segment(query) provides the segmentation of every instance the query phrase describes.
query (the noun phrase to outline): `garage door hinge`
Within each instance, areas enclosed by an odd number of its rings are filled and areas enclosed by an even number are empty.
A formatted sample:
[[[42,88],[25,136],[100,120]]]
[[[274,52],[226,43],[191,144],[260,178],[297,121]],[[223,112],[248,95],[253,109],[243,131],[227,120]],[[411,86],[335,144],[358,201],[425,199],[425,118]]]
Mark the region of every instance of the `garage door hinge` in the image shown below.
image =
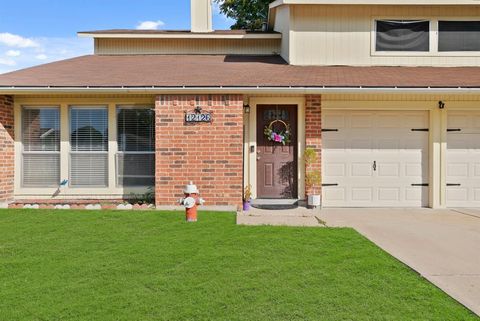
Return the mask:
[[[454,129],[456,128],[452,129],[447,129],[447,132],[458,132],[462,131],[462,130],[458,128]]]
[[[462,185],[460,184],[447,184],[447,187],[459,187]]]
[[[411,129],[411,131],[416,132],[427,132],[430,130],[427,128],[419,128],[417,129]]]
[[[416,187],[427,187],[430,185],[427,183],[423,183],[421,184],[411,184],[411,186]]]
[[[337,132],[340,130],[336,129],[323,129],[320,131],[325,132]]]
[[[337,186],[340,184],[322,184],[322,187],[330,187]]]

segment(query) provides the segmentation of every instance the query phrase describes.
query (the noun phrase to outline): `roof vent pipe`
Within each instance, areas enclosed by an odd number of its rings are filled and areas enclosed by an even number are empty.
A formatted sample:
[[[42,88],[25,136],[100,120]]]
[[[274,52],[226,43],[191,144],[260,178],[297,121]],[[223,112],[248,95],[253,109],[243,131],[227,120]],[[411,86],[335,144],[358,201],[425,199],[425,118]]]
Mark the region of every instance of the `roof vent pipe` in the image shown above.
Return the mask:
[[[212,20],[212,0],[191,0],[191,31],[198,33],[207,33],[213,31]]]

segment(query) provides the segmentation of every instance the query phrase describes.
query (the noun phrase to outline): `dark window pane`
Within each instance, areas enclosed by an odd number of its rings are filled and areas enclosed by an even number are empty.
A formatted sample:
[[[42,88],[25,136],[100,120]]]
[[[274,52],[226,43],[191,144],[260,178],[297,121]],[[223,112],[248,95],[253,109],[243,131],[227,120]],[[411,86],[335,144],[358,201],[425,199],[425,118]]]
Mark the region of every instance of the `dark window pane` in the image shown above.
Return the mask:
[[[405,21],[395,20],[393,21],[376,21],[376,51],[399,51],[422,52],[429,52],[429,21]]]
[[[439,21],[439,52],[460,51],[480,51],[480,21]]]
[[[148,154],[117,154],[117,162],[118,184],[120,186],[154,186],[155,182],[155,154],[152,153]]]
[[[155,139],[155,129],[154,112],[150,109],[139,109],[119,108],[117,111],[118,139],[118,147],[119,151],[128,152],[133,152],[154,151]]]
[[[119,186],[153,186],[155,178],[155,153],[155,120],[154,113],[151,109],[143,108],[117,108],[117,115],[118,148],[120,152],[117,156],[117,181]]]

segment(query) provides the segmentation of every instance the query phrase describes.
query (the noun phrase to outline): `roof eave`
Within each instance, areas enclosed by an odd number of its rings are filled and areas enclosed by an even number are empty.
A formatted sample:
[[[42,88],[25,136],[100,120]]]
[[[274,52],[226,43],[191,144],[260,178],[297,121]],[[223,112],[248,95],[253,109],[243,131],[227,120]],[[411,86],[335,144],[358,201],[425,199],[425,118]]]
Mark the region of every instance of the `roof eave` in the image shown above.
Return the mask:
[[[288,87],[256,86],[188,86],[166,87],[149,86],[143,87],[71,87],[36,87],[0,86],[0,94],[8,95],[49,94],[154,94],[160,94],[167,93],[171,94],[210,93],[247,94],[254,94],[258,93],[267,94],[371,94],[476,94],[480,94],[480,87],[373,87],[364,87],[358,86],[352,87],[344,86],[302,86]]]
[[[110,33],[97,33],[79,32],[76,34],[80,37],[91,38],[107,38],[134,39],[281,39],[283,34],[277,33],[270,33],[234,34],[230,35],[220,34],[211,34],[207,33],[203,34],[147,34],[125,33],[118,33],[114,34]]]

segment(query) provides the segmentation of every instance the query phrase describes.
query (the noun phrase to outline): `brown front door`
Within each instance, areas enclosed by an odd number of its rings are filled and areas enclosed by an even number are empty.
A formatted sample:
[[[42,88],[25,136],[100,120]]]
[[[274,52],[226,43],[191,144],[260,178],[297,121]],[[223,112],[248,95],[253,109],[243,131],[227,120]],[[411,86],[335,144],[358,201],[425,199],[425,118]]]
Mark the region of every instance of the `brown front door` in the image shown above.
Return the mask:
[[[293,105],[257,105],[257,197],[260,198],[289,199],[297,198],[297,153],[297,106]],[[289,129],[290,141],[283,144],[268,139],[264,129],[270,125],[273,133],[281,134]]]

